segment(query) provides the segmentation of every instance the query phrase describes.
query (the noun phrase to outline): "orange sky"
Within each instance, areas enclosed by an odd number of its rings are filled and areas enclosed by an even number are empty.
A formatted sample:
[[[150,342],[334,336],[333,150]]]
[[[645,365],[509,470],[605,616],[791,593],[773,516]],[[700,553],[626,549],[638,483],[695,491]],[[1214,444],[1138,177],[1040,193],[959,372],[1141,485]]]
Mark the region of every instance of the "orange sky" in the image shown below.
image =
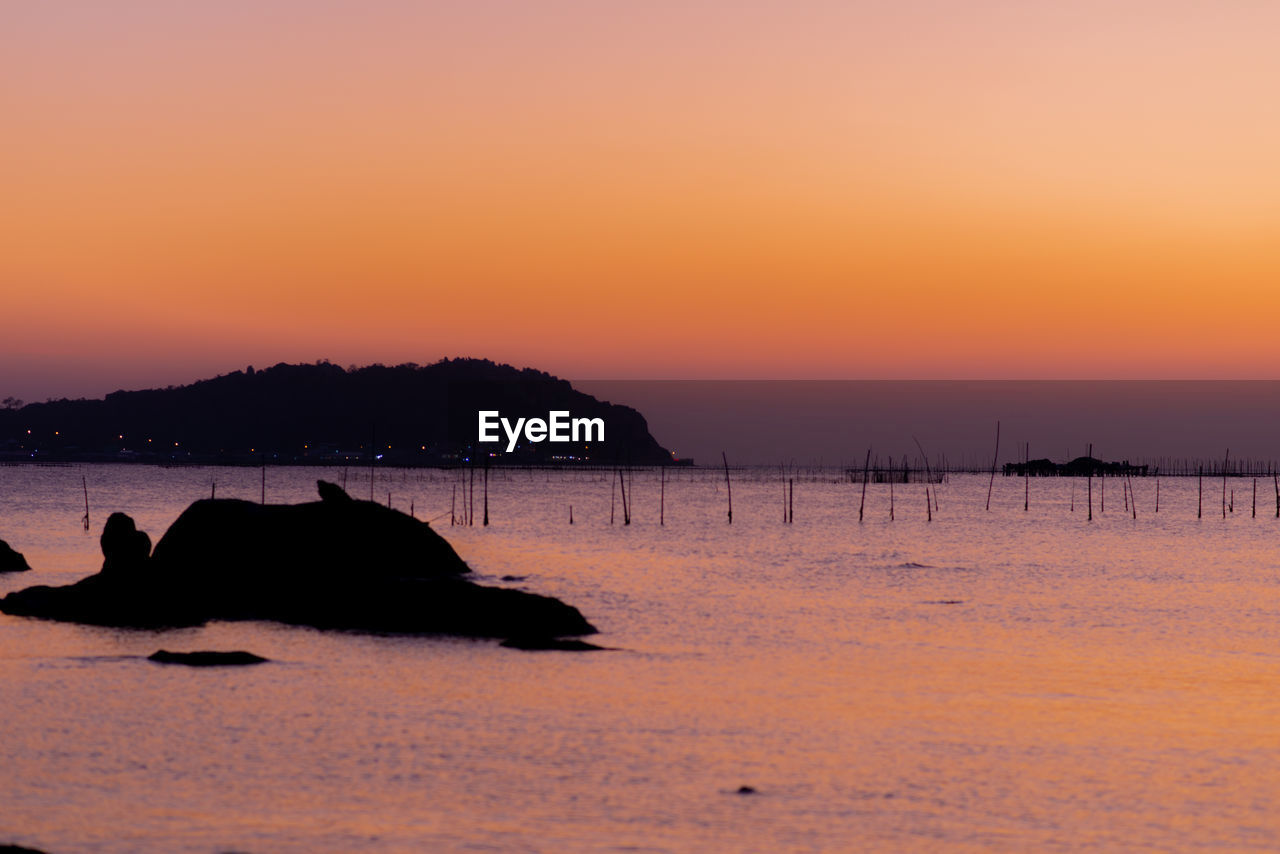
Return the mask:
[[[1251,2],[829,2],[255,3],[84,2],[12,4],[0,29],[0,187],[0,283],[6,323],[0,339],[0,394],[36,399],[176,382],[275,361],[430,362],[447,355],[479,355],[575,377],[1276,377],[1280,296],[1280,113],[1273,91],[1280,74],[1280,5]]]

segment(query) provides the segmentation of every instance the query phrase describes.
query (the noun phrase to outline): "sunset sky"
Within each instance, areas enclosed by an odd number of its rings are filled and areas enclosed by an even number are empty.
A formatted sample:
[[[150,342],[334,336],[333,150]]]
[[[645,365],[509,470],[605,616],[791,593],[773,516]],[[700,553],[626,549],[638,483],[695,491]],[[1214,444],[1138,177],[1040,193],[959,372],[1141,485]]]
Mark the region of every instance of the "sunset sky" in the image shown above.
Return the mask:
[[[0,306],[0,395],[35,400],[181,382],[274,361],[431,362],[445,356],[482,356],[578,378],[1277,378],[1280,361],[1280,128],[1279,4],[1258,2],[753,2],[265,2],[51,2],[5,4],[0,13]]]

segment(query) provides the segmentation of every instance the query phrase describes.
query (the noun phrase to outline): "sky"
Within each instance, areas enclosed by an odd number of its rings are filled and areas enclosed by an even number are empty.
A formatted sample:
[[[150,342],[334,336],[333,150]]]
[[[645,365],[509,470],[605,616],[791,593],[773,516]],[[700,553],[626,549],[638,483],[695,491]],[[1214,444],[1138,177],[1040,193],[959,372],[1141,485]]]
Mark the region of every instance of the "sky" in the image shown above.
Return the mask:
[[[219,2],[56,1],[0,5],[0,306],[0,395],[35,400],[165,385],[273,362],[428,363],[446,356],[481,356],[579,379],[1276,378],[1280,300],[1280,111],[1273,90],[1280,73],[1280,4],[1257,2],[977,0],[892,3],[694,0],[645,2]]]

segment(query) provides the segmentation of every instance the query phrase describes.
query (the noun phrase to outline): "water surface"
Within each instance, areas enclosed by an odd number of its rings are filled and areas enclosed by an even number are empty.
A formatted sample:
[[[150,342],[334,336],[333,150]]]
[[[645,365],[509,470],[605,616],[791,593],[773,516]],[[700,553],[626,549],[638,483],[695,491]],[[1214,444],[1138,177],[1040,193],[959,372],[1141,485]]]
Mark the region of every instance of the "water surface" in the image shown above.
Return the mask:
[[[1280,792],[1280,526],[1269,484],[1261,484],[1258,516],[1251,516],[1251,482],[1234,480],[1235,512],[1222,519],[1219,481],[1197,520],[1195,480],[1161,480],[1159,514],[1154,513],[1154,480],[1135,482],[1137,518],[1125,510],[1119,482],[1106,483],[1105,509],[1086,522],[1084,481],[1033,480],[1027,512],[1022,480],[997,478],[990,512],[986,477],[956,476],[938,489],[938,510],[927,522],[923,485],[894,486],[892,522],[888,485],[871,485],[859,525],[860,489],[831,472],[809,472],[796,483],[795,524],[785,525],[777,471],[735,471],[733,525],[727,524],[723,472],[686,470],[669,474],[662,527],[657,473],[634,473],[631,525],[624,525],[608,472],[496,472],[490,483],[491,527],[449,527],[457,472],[378,470],[372,494],[434,523],[485,581],[563,597],[601,628],[602,654],[523,653],[486,641],[323,632],[268,623],[222,623],[165,633],[87,627],[0,616],[0,839],[60,852],[777,851],[1278,849],[1280,821],[1272,807]],[[37,583],[67,583],[97,570],[97,537],[108,512],[126,510],[156,539],[189,501],[209,495],[261,498],[259,470],[88,466],[0,468],[0,533],[38,569],[0,579],[0,593]],[[260,667],[193,669],[152,664],[144,656],[158,649],[248,649],[273,660]],[[342,470],[267,469],[267,501],[311,500],[316,475],[342,481]],[[368,472],[345,472],[352,494],[369,497]],[[92,531],[83,532],[82,476],[89,486]]]

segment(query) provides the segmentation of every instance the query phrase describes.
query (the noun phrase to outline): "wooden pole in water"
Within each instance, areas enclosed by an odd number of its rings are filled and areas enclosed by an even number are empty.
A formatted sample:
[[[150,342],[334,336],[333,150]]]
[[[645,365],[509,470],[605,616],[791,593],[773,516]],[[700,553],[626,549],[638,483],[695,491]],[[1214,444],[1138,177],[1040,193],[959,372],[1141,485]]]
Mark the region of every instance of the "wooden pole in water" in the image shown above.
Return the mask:
[[[1092,477],[1093,469],[1092,446],[1090,443],[1088,446],[1088,468],[1087,472],[1088,476],[1088,521],[1092,522]]]
[[[729,469],[727,462],[727,455],[722,450],[722,458],[724,466],[726,481],[728,505],[728,523],[732,525],[732,504],[731,485]]]
[[[927,521],[932,522],[932,504],[929,492],[929,487],[927,484],[926,489],[926,499]]]
[[[1256,476],[1253,480],[1252,512],[1251,517],[1256,519],[1256,509],[1257,487],[1257,480]]]
[[[992,462],[988,493],[986,505],[986,509],[989,513],[990,508],[990,504],[994,481],[998,457],[1000,430],[1000,423],[998,419],[996,434],[995,451]]]
[[[91,526],[89,504],[87,489],[87,478],[82,474],[82,486],[84,495],[85,511],[82,522],[85,532],[89,531]]]
[[[1128,483],[1129,497],[1133,519],[1136,520],[1136,497],[1133,490],[1132,481],[1127,474]]]
[[[917,438],[913,435],[913,439],[922,456],[926,472],[926,482],[932,484],[931,468],[927,456],[921,444]],[[934,489],[933,494],[934,509],[936,509],[937,504],[936,489]],[[925,493],[928,495],[928,488]]]
[[[211,499],[216,498],[216,480],[211,479]]]
[[[574,524],[573,511],[573,506],[571,503],[569,506],[569,524],[572,525]]]
[[[788,484],[788,523],[790,524],[794,522],[794,479],[790,477]]]
[[[617,477],[613,477],[611,480],[611,502],[610,523],[612,526],[615,522],[615,506],[617,483]],[[617,474],[616,468],[614,473]]]
[[[1070,512],[1074,513],[1074,497],[1076,486],[1076,481],[1073,475],[1071,482]]]
[[[1197,518],[1202,519],[1203,499],[1203,465],[1198,466],[1198,501]]]
[[[489,520],[488,487],[489,471],[489,465],[487,457],[484,468],[483,499],[483,526],[489,526]]]
[[[474,522],[474,477],[475,465],[473,456],[468,474],[469,479],[468,492],[467,526],[473,526]]]
[[[457,484],[455,480],[453,484],[451,503],[450,522],[451,526],[456,526],[456,502]]]
[[[1155,494],[1155,513],[1158,514],[1159,508],[1159,500],[1160,482],[1158,476],[1157,476],[1155,484],[1156,491]]]
[[[1225,520],[1227,513],[1227,500],[1226,496],[1227,490],[1227,470],[1229,459],[1229,447],[1224,458],[1223,479],[1222,502],[1222,515]]]
[[[894,521],[895,516],[894,509],[894,486],[892,476],[889,483],[890,487],[890,521]]]
[[[859,521],[863,523],[867,483],[869,476],[869,467],[871,452],[870,447],[867,452],[866,461],[864,465],[864,476],[862,484],[862,491],[859,512]]]
[[[1276,495],[1276,518],[1280,518],[1280,473],[1274,472],[1273,470],[1273,479],[1275,483]]]
[[[618,472],[619,477],[621,497],[624,514],[624,525],[630,525],[630,520],[629,505],[628,501],[626,480],[622,470],[620,468]]]
[[[1026,441],[1024,455],[1024,512],[1029,511],[1029,442]]]

